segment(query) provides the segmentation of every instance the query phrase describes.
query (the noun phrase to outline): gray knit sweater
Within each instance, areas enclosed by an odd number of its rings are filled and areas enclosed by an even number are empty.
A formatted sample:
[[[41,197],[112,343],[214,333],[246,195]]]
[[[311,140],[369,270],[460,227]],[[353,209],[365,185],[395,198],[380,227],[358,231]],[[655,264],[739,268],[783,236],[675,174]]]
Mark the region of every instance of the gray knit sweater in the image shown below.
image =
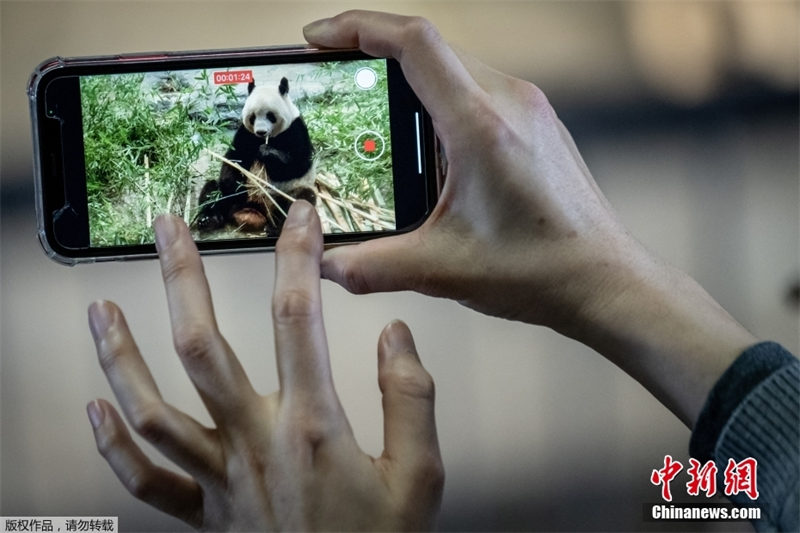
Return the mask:
[[[738,462],[748,457],[757,459],[757,481],[759,496],[755,503],[762,509],[762,519],[753,523],[758,531],[800,531],[800,361],[775,342],[762,342],[748,349],[729,367],[713,388],[699,417],[691,438],[690,455],[704,462],[713,458],[721,476],[730,458]],[[736,503],[751,504],[749,497],[742,493],[730,498]]]

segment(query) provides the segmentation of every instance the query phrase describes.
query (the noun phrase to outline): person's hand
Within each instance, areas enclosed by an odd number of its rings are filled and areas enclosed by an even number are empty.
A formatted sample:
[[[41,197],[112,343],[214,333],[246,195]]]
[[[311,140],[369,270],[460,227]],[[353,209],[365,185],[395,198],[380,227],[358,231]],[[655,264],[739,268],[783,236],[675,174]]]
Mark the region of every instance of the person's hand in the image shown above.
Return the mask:
[[[412,87],[430,113],[448,161],[447,177],[439,201],[428,220],[414,233],[328,250],[323,258],[323,276],[356,293],[410,289],[430,295],[452,298],[487,314],[560,327],[604,287],[617,249],[630,245],[567,132],[541,91],[532,84],[504,75],[447,45],[434,27],[426,20],[372,12],[354,11],[311,24],[304,29],[306,40],[327,47],[358,47],[370,55],[396,57]]]
[[[591,346],[633,376],[691,427],[713,383],[736,356],[757,340],[722,309],[692,278],[670,267],[647,250],[622,225],[595,182],[569,134],[540,89],[530,83],[504,75],[446,44],[434,26],[424,19],[364,11],[352,11],[308,25],[303,29],[308,42],[327,47],[357,47],[374,56],[396,58],[414,91],[430,113],[448,161],[447,177],[439,201],[428,220],[414,232],[326,251],[322,264],[322,275],[357,293],[411,289],[429,295],[451,298],[484,313],[547,326]]]
[[[86,406],[99,450],[126,488],[136,497],[203,530],[423,530],[434,526],[443,484],[443,471],[434,423],[434,384],[420,363],[410,331],[402,322],[393,322],[384,329],[378,343],[378,382],[383,395],[385,448],[381,457],[372,458],[359,449],[334,389],[321,310],[319,265],[323,247],[319,220],[309,203],[298,201],[292,207],[277,245],[275,286],[272,309],[280,390],[268,396],[258,395],[217,327],[202,263],[185,224],[176,217],[160,217],[156,223],[156,239],[168,301],[175,349],[217,427],[208,428],[165,402],[135,344],[121,311],[111,302],[97,302],[89,308],[90,325],[101,365],[129,424],[189,476],[154,465],[132,439],[121,416],[109,402],[100,399]]]

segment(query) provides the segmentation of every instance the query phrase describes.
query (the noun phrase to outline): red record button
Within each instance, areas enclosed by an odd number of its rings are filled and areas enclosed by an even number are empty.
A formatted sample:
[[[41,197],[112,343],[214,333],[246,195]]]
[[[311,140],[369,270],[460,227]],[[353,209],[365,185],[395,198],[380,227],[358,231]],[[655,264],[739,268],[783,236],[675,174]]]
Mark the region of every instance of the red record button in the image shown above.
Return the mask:
[[[382,136],[377,132],[369,130],[365,130],[356,137],[354,144],[354,150],[357,156],[364,160],[371,161],[376,160],[382,156],[385,150],[385,142]]]

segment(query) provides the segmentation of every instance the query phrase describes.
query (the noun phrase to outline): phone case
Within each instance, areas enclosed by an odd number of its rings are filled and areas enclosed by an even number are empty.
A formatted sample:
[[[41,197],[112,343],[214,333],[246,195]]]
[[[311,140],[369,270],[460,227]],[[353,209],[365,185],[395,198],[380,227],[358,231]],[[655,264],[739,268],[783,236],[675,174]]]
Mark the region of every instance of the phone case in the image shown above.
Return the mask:
[[[322,51],[314,46],[298,45],[259,47],[240,49],[219,49],[132,53],[78,57],[55,57],[42,61],[32,72],[27,86],[34,144],[35,205],[37,221],[37,236],[47,256],[60,263],[71,266],[80,263],[90,263],[100,261],[107,261],[152,258],[156,254],[143,254],[123,255],[104,257],[69,257],[59,253],[50,244],[47,238],[45,228],[47,214],[44,209],[43,200],[44,196],[40,146],[38,142],[39,136],[39,92],[42,81],[47,79],[48,74],[63,69],[90,69],[97,66],[114,66],[131,65],[165,66],[174,61],[197,60],[244,59],[260,59],[271,56],[312,56]],[[236,250],[221,250],[217,253],[232,253]],[[250,251],[258,250],[252,247]]]
[[[45,112],[43,103],[44,97],[42,88],[46,86],[49,78],[66,70],[77,75],[92,72],[98,67],[119,72],[134,71],[138,68],[144,70],[178,70],[187,68],[187,60],[194,67],[229,60],[245,63],[252,60],[254,64],[263,64],[265,58],[275,57],[288,62],[306,62],[325,61],[329,54],[363,54],[358,49],[336,50],[324,50],[305,45],[288,45],[237,49],[131,53],[82,57],[54,57],[41,62],[31,74],[27,89],[29,99],[34,145],[34,162],[37,229],[37,235],[45,252],[51,259],[66,265],[104,261],[151,258],[156,256],[155,250],[148,252],[137,251],[133,253],[103,256],[74,257],[61,253],[49,242],[47,227],[51,223],[51,235],[53,222],[62,212],[70,208],[68,201],[61,210],[47,212],[44,200],[45,196],[42,157],[49,154],[43,154],[39,143],[40,133],[40,120]],[[437,198],[442,184],[442,176],[438,153],[440,148],[437,141],[433,156],[434,161],[433,186],[438,189],[431,194]],[[202,254],[249,252],[275,249],[272,246],[240,248],[203,249]]]

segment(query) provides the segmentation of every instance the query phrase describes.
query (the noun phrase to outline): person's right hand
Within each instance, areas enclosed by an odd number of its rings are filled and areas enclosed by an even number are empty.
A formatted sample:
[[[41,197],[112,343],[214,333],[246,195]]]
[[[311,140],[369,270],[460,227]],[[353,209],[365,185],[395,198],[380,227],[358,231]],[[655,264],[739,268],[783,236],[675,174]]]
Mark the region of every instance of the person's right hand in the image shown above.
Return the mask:
[[[615,255],[630,243],[589,172],[571,138],[542,93],[534,84],[506,76],[451,48],[427,20],[380,13],[355,11],[306,26],[304,35],[312,43],[329,47],[358,47],[370,55],[397,57],[409,82],[430,113],[450,165],[439,203],[424,225],[412,233],[329,250],[324,256],[323,275],[355,293],[412,289],[422,293],[454,299],[487,314],[554,326],[574,315],[604,285]]]
[[[373,56],[397,58],[414,91],[430,113],[450,166],[438,204],[427,221],[413,232],[326,251],[321,274],[356,293],[407,289],[453,299],[484,313],[551,327],[594,348],[636,378],[691,428],[710,389],[732,360],[757,340],[722,309],[694,280],[655,257],[628,233],[597,186],[572,139],[540,89],[528,82],[509,77],[448,46],[432,24],[423,19],[357,10],[311,24],[304,29],[307,41],[327,47],[357,47]]]

